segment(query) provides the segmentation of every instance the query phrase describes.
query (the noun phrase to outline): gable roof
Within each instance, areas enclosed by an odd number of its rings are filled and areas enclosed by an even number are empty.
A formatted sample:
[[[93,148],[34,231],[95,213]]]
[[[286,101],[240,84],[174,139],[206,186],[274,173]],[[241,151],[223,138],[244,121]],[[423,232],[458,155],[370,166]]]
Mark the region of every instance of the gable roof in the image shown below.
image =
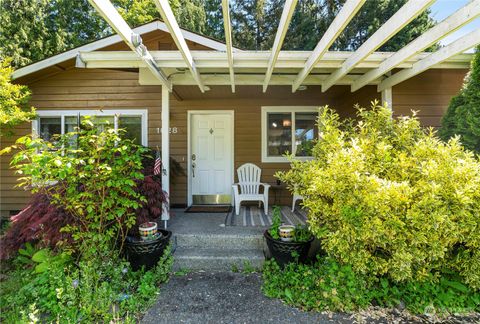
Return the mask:
[[[12,79],[16,79],[55,65],[76,57],[79,52],[88,52],[97,50],[118,43],[123,42],[120,36],[115,34],[72,49],[64,52],[44,59],[15,70],[12,75]],[[180,30],[186,39],[217,51],[226,51],[226,45],[221,42],[205,36],[183,29]],[[156,20],[132,29],[134,32],[140,35],[158,30],[168,33],[170,32],[164,22]]]

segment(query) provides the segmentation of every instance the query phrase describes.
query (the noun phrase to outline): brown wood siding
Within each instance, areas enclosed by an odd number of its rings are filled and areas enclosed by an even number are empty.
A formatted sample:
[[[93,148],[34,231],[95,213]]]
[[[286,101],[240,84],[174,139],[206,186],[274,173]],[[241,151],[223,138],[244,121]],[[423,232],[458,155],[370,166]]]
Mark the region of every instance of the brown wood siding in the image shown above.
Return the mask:
[[[374,86],[365,87],[352,94],[349,86],[335,86],[323,94],[318,86],[292,94],[289,86],[270,86],[266,94],[262,93],[260,86],[237,86],[236,93],[232,94],[229,86],[217,86],[202,95],[197,86],[179,86],[174,88],[181,102],[171,96],[170,124],[179,131],[175,134],[171,134],[171,156],[175,159],[186,169],[187,165],[187,110],[233,110],[235,115],[234,137],[235,145],[235,168],[246,162],[253,162],[263,169],[263,182],[275,182],[274,173],[289,168],[287,163],[261,163],[261,106],[290,106],[309,105],[322,106],[327,104],[336,109],[344,116],[351,116],[353,112],[352,106],[356,103],[367,107],[370,101],[380,97]],[[157,130],[161,127],[161,86],[139,86],[138,81],[138,73],[107,70],[71,69],[28,84],[33,93],[31,104],[40,110],[93,109],[148,109],[148,145],[154,147],[161,144],[161,137]],[[408,113],[410,108],[427,107],[437,120],[445,109],[451,96],[458,91],[465,71],[451,71],[443,70],[431,72],[437,75],[427,75],[425,80],[419,76],[410,82],[404,82],[394,88],[394,104],[395,114]],[[29,194],[21,189],[15,188],[16,177],[9,168],[10,156],[1,156],[0,210],[3,216],[8,215],[9,211],[21,209],[27,203]],[[187,176],[182,176],[173,183],[171,190],[171,203],[176,204],[185,204],[187,199]],[[29,134],[31,127],[28,123],[15,130],[17,135]],[[278,197],[280,203],[287,204],[291,202],[288,192],[282,191]],[[2,139],[1,148],[12,143],[16,138]],[[420,115],[425,122],[429,121],[425,116]],[[273,192],[270,199],[274,202]],[[438,73],[443,76],[438,80]]]
[[[433,69],[422,73],[393,87],[393,108],[395,116],[410,115],[412,110],[418,111],[418,115],[423,125],[426,126],[439,127],[441,124],[441,119],[447,108],[452,97],[458,93],[462,86],[464,78],[468,70]]]
[[[179,161],[185,170],[187,166],[187,145],[188,141],[187,122],[188,111],[203,110],[234,110],[234,165],[235,171],[241,164],[249,162],[258,165],[262,170],[262,182],[275,183],[276,179],[273,175],[278,171],[289,169],[289,163],[261,163],[261,106],[321,106],[326,105],[335,106],[338,101],[337,97],[342,97],[345,90],[343,87],[334,87],[323,95],[319,87],[311,87],[307,90],[291,94],[291,88],[286,86],[271,86],[266,94],[262,93],[261,86],[236,86],[236,93],[232,94],[229,86],[213,87],[211,91],[201,94],[197,87],[189,86],[176,87],[178,95],[183,97],[183,101],[172,101],[170,123],[172,127],[177,127],[179,133],[170,135],[172,157]],[[171,189],[173,203],[187,203],[187,177],[182,177]],[[278,203],[291,204],[291,198],[287,190],[270,195],[272,205],[276,196]]]
[[[10,162],[13,154],[6,154],[4,155],[0,155],[0,217],[5,217],[9,215],[10,211],[14,211],[22,209],[24,207],[30,196],[29,192],[17,187],[18,177],[10,167]],[[31,131],[31,123],[25,123],[15,128],[13,136],[3,137],[0,138],[0,150],[14,144],[17,138],[29,134]]]
[[[125,72],[106,70],[73,69],[59,73],[52,77],[44,79],[28,84],[32,92],[31,104],[38,110],[113,109],[149,109],[148,124],[148,132],[149,144],[153,146],[160,144],[160,136],[157,132],[157,127],[160,127],[161,86],[138,86],[138,72]],[[21,209],[27,203],[29,195],[21,189],[14,187],[17,178],[9,168],[10,156],[3,156],[1,166],[1,180],[2,184],[0,190],[1,208],[2,216],[8,215],[9,211]],[[26,125],[16,131],[16,135],[28,134],[31,130],[31,125]],[[12,143],[19,136],[15,136],[2,143],[2,147]]]
[[[362,88],[357,91],[352,93],[350,90],[350,86],[342,86],[343,91],[341,95],[338,96],[335,103],[332,107],[338,111],[341,117],[345,117],[352,118],[356,116],[356,112],[355,105],[368,109],[373,101],[376,100],[381,101],[381,95],[376,90],[376,86],[367,86]]]

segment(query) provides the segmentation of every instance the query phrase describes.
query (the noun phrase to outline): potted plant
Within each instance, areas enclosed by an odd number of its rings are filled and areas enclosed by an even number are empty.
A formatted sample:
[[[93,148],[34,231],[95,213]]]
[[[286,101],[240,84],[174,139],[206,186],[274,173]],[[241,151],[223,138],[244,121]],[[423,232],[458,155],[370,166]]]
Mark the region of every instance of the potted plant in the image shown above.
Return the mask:
[[[135,212],[136,217],[135,224],[129,231],[124,246],[125,256],[132,266],[133,270],[138,270],[143,266],[148,270],[157,264],[165,249],[168,245],[173,232],[159,229],[156,221],[161,217],[163,207],[167,202],[167,194],[162,190],[161,183],[161,175],[155,175],[153,171],[154,159],[154,151],[150,150],[144,157],[142,162],[144,178],[137,181],[136,191],[146,198]]]
[[[140,225],[139,228],[140,238],[141,236],[142,240],[147,241],[156,239],[159,233],[157,229],[157,227],[158,227],[156,222],[147,222]]]
[[[310,248],[314,238],[306,226],[299,225],[295,226],[289,225],[283,225],[281,220],[279,206],[273,208],[272,224],[270,228],[264,232],[264,234],[271,257],[275,259],[279,265],[283,266],[288,263],[295,262],[305,263],[307,261]]]
[[[158,262],[163,254],[165,249],[169,244],[172,233],[171,231],[161,229],[157,229],[159,235],[151,236],[146,240],[141,237],[133,236],[127,236],[125,243],[125,256],[130,263],[134,271],[138,270],[143,266],[147,270],[153,268]]]

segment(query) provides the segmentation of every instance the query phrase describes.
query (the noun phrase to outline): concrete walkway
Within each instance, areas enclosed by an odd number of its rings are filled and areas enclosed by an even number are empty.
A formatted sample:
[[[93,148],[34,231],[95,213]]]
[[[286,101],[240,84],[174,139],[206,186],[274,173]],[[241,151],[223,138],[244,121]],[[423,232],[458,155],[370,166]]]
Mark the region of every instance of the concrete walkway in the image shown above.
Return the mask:
[[[279,300],[267,298],[261,293],[261,278],[259,274],[247,274],[228,272],[209,273],[203,272],[196,272],[181,276],[173,276],[168,283],[162,286],[159,298],[155,305],[151,308],[143,318],[142,323],[260,323],[352,323],[351,315],[341,314],[330,315],[310,312],[304,312],[286,305]]]

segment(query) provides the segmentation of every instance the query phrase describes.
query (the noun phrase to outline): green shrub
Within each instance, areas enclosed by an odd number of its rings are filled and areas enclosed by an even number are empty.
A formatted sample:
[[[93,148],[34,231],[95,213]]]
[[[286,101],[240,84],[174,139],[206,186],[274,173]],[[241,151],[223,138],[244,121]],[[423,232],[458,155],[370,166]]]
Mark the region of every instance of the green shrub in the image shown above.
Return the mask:
[[[136,220],[135,212],[146,199],[138,193],[136,180],[143,179],[142,168],[142,156],[146,149],[135,144],[130,140],[124,139],[112,128],[99,133],[90,119],[85,117],[81,130],[60,136],[50,143],[38,138],[24,137],[18,140],[17,145],[20,151],[14,155],[12,162],[21,176],[21,186],[29,188],[35,193],[43,193],[48,197],[51,203],[59,207],[73,217],[72,223],[61,229],[71,234],[75,242],[74,251],[97,257],[105,255],[108,259],[116,250],[116,244],[123,243],[128,229],[134,225]]]
[[[309,210],[308,223],[313,234],[319,238],[325,251],[343,264],[350,264],[357,273],[379,276],[385,275],[396,281],[415,280],[424,280],[441,269],[456,270],[472,288],[480,289],[480,164],[473,154],[462,147],[456,138],[445,143],[438,139],[432,131],[422,129],[417,117],[392,119],[390,111],[373,103],[371,110],[359,109],[357,121],[341,121],[337,113],[327,107],[323,109],[319,120],[320,138],[313,150],[314,159],[306,162],[292,161],[292,170],[277,175],[304,197],[304,204]]]
[[[7,279],[0,282],[0,321],[5,323],[28,322],[34,322],[35,318],[43,322],[75,323],[80,322],[91,323],[126,322],[137,323],[141,313],[153,304],[159,292],[159,284],[168,280],[173,261],[170,251],[168,248],[155,268],[149,271],[141,271],[133,272],[128,263],[113,259],[107,261],[94,258],[80,261],[76,264],[71,262],[65,263],[54,262],[45,271],[37,272],[34,268],[21,266],[17,263],[14,268],[3,274]],[[59,257],[50,253],[50,260],[54,260]]]
[[[10,65],[11,60],[0,60],[0,137],[13,134],[12,128],[18,125],[29,121],[35,117],[35,109],[28,104],[31,93],[27,86],[12,83],[11,76],[14,70]]]
[[[146,199],[139,192],[147,192],[150,196],[153,189],[158,188],[158,184],[150,182],[142,187],[142,158],[146,149],[122,138],[113,128],[99,132],[89,118],[85,118],[81,130],[56,137],[51,143],[26,136],[17,141],[17,148],[21,150],[15,155],[12,162],[21,176],[22,185],[47,197],[44,202],[48,210],[51,203],[63,211],[50,219],[68,217],[67,221],[62,221],[61,231],[67,232],[73,240],[58,240],[54,251],[47,249],[37,250],[29,243],[19,250],[19,256],[9,270],[1,274],[8,279],[0,282],[0,322],[31,322],[88,323],[139,322],[138,314],[152,304],[158,293],[158,285],[168,279],[173,260],[168,249],[154,270],[132,272],[128,263],[122,260],[119,251],[128,231],[136,221],[136,210],[142,208]],[[37,238],[44,238],[46,228],[37,224]],[[158,199],[164,196],[162,192],[157,192]]]
[[[325,311],[352,311],[365,308],[373,304],[377,304],[386,307],[404,307],[414,314],[435,314],[443,316],[455,313],[468,313],[480,310],[480,292],[476,292],[464,285],[455,274],[443,274],[439,277],[429,276],[428,280],[420,282],[412,281],[405,283],[396,283],[385,277],[378,279],[355,273],[350,266],[342,265],[331,258],[320,259],[313,265],[290,263],[282,270],[274,261],[266,261],[263,270],[263,283],[262,290],[268,297],[279,298],[289,304],[306,310]]]
[[[442,120],[442,126],[439,132],[440,135],[445,141],[459,134],[461,143],[467,148],[480,154],[480,47],[477,47],[476,52],[471,64],[471,70],[465,79],[464,84],[459,94],[452,99],[445,115]]]

